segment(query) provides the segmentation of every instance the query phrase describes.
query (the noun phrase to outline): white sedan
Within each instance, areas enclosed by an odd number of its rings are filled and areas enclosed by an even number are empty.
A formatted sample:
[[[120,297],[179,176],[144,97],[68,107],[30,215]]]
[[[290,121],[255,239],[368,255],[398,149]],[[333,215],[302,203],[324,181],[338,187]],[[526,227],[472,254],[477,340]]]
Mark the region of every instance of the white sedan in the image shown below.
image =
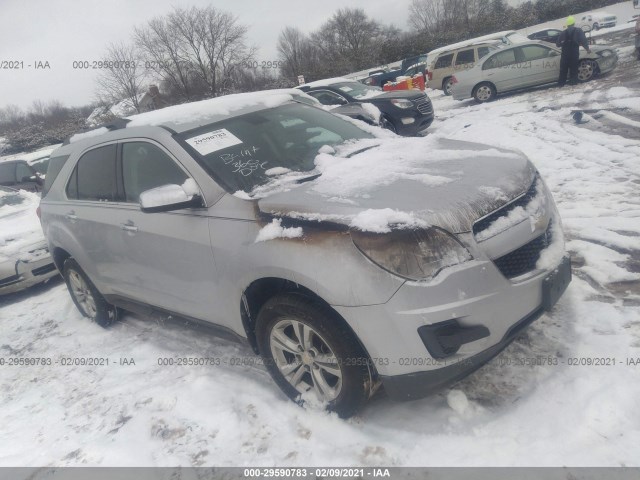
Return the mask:
[[[42,282],[58,274],[57,270],[50,255],[36,211],[40,199],[39,195],[22,190],[18,191],[7,187],[0,187],[0,295],[14,292]]]
[[[452,94],[454,99],[461,100],[472,98],[479,102],[485,102],[494,99],[498,94],[531,87],[554,83],[558,82],[561,53],[560,49],[539,41],[528,42],[503,48],[480,59],[473,68],[455,74]],[[606,73],[614,69],[618,60],[616,52],[611,48],[595,45],[590,47],[591,54],[581,49],[578,73],[578,79],[583,82],[590,80],[596,75]]]

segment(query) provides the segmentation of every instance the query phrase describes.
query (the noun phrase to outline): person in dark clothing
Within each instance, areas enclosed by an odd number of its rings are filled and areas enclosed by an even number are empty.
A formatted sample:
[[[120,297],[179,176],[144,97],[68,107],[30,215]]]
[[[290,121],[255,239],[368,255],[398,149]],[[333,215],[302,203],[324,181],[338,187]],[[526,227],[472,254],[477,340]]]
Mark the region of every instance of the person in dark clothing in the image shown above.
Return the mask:
[[[590,52],[588,41],[583,30],[575,27],[575,20],[571,15],[567,19],[567,28],[557,38],[556,45],[562,49],[560,64],[560,74],[558,82],[560,87],[565,86],[567,79],[567,74],[570,73],[570,84],[576,84],[578,81],[579,46],[581,46],[588,52]]]

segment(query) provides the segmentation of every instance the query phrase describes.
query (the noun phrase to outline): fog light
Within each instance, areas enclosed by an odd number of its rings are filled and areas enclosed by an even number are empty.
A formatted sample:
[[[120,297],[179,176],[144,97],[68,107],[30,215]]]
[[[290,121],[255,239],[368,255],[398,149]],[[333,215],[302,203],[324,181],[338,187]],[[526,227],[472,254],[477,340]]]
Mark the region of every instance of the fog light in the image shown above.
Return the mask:
[[[411,124],[415,122],[415,119],[412,117],[406,117],[401,119],[401,122],[406,125],[409,124]]]

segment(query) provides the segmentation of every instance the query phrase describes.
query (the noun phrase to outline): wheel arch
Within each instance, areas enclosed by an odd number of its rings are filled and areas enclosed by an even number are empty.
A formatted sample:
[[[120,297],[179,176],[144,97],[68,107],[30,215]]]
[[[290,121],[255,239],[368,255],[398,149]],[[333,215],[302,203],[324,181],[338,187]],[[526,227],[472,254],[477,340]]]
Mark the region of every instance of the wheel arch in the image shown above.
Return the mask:
[[[370,359],[370,355],[359,337],[348,322],[327,302],[315,292],[309,288],[296,282],[287,279],[276,277],[264,277],[253,281],[245,288],[241,296],[240,309],[242,324],[246,334],[248,342],[255,353],[259,353],[255,331],[256,325],[256,320],[259,312],[263,305],[270,299],[279,294],[286,293],[298,294],[312,299],[333,312],[337,320],[347,328]]]

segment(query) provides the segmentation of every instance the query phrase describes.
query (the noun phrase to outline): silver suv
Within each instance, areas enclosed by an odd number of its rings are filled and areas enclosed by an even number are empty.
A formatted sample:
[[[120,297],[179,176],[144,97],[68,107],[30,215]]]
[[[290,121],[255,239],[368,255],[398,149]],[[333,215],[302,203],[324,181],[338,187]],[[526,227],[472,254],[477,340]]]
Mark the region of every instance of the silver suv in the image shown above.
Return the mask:
[[[106,327],[117,319],[119,308],[137,312],[159,312],[199,321],[250,344],[284,393],[299,403],[317,397],[342,417],[350,416],[382,385],[392,399],[417,399],[470,373],[501,351],[523,329],[557,301],[570,281],[570,266],[565,253],[559,217],[550,194],[534,167],[522,154],[464,142],[436,140],[446,155],[428,151],[430,169],[458,176],[456,181],[424,185],[421,175],[385,179],[357,197],[333,199],[317,191],[327,173],[317,164],[319,154],[339,169],[353,162],[378,162],[385,142],[395,142],[393,148],[425,139],[376,138],[356,124],[313,106],[313,100],[296,90],[234,95],[138,115],[121,124],[75,136],[52,155],[41,202],[41,220],[54,261],[66,280],[71,297],[82,314]],[[377,213],[391,214],[387,228],[368,228],[365,219]],[[338,188],[350,179],[333,175],[330,187]],[[386,168],[395,169],[402,159],[385,156]],[[409,211],[415,212],[414,221],[405,221]]]

